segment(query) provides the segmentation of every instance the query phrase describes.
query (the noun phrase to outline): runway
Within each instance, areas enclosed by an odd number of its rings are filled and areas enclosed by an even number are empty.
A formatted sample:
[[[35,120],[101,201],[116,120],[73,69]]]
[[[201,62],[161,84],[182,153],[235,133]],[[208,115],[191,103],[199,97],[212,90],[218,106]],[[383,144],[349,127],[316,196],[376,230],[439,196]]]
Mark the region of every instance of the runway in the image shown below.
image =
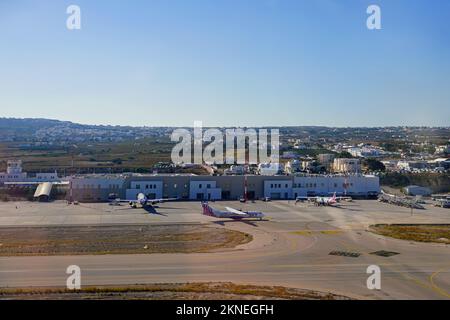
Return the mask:
[[[450,247],[446,245],[425,243],[416,243],[382,237],[366,231],[367,225],[376,223],[449,223],[450,210],[430,207],[411,216],[410,210],[372,201],[358,201],[344,205],[340,208],[323,207],[319,208],[303,204],[278,201],[267,203],[259,202],[246,204],[218,202],[211,204],[220,208],[224,206],[263,211],[268,214],[268,221],[246,223],[223,221],[199,215],[199,204],[194,202],[178,202],[162,204],[157,210],[160,215],[147,215],[140,210],[131,211],[102,204],[93,204],[78,208],[65,208],[63,203],[37,204],[37,208],[22,209],[21,216],[10,214],[3,210],[0,216],[0,225],[42,225],[53,219],[65,219],[67,224],[118,223],[175,223],[180,222],[215,223],[220,226],[250,233],[254,236],[253,242],[222,252],[192,254],[110,255],[91,256],[7,257],[0,258],[0,287],[65,286],[67,266],[75,264],[81,267],[82,286],[155,283],[229,281],[237,283],[261,285],[277,285],[338,293],[355,298],[372,299],[450,299]],[[368,290],[366,283],[369,276],[366,271],[369,265],[378,265],[381,269],[381,290]],[[329,255],[332,250],[359,253],[358,257]],[[380,250],[392,251],[399,254],[389,257],[378,256],[371,253]]]

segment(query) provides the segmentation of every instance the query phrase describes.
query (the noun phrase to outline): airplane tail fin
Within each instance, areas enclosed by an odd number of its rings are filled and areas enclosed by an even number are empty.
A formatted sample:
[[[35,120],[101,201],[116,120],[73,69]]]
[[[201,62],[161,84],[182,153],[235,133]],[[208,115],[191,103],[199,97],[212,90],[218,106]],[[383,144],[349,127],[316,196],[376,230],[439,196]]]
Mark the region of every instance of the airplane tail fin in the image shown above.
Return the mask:
[[[336,192],[334,192],[332,199],[334,202],[336,199]]]
[[[202,207],[203,211],[202,214],[208,216],[214,216],[213,211],[213,209],[209,206],[208,202],[202,202]]]

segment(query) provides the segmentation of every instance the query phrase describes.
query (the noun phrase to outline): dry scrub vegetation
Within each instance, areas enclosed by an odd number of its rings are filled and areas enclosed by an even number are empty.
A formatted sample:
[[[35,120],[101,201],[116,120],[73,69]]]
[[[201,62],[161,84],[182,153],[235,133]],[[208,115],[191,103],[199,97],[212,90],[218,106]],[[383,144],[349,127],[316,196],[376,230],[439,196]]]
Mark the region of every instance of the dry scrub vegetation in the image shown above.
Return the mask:
[[[120,287],[88,287],[74,292],[65,289],[53,288],[7,289],[0,289],[0,299],[83,299],[106,300],[132,299],[155,300],[161,299],[180,300],[188,299],[201,300],[209,299],[220,300],[227,300],[231,299],[244,300],[249,299],[253,300],[276,299],[303,300],[335,300],[350,299],[347,297],[333,294],[301,289],[289,288],[277,286],[263,286],[236,284],[227,282],[223,283],[185,283],[139,285]]]
[[[446,224],[380,224],[369,226],[369,230],[373,232],[381,235],[390,237],[398,239],[422,242],[430,242],[439,243],[450,244],[450,225]]]
[[[251,235],[237,231],[201,225],[178,224],[174,225],[129,225],[107,226],[63,226],[41,227],[16,227],[0,228],[0,256],[60,255],[111,254],[122,254],[179,253],[208,252],[231,248],[252,241]]]

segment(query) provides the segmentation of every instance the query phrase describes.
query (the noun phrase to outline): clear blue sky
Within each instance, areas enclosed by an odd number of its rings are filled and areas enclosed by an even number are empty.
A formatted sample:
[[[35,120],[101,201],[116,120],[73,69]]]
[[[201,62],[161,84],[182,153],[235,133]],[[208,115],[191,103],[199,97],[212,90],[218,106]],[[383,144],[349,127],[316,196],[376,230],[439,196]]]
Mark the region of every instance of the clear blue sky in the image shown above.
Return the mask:
[[[337,126],[450,125],[450,1],[444,0],[292,0],[134,0],[126,1],[88,0],[0,0],[0,117],[41,117],[93,124],[193,126],[194,120],[202,120],[205,126],[318,125]],[[382,30],[372,32],[366,28],[366,9],[369,4],[379,4],[382,11]],[[66,30],[66,7],[71,4],[80,5],[82,12],[82,31]]]

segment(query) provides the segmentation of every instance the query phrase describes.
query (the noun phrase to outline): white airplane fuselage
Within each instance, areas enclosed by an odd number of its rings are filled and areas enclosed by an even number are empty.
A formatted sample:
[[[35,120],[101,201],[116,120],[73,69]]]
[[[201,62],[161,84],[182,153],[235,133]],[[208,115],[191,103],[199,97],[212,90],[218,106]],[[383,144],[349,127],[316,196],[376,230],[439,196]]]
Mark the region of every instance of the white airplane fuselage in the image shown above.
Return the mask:
[[[218,218],[228,218],[232,219],[239,220],[246,218],[253,218],[262,220],[264,216],[264,214],[260,212],[253,212],[249,211],[237,213],[235,213],[231,211],[223,211],[213,208],[206,203],[202,203],[202,206],[203,210],[202,214],[205,215]],[[235,210],[230,208],[229,208],[228,210]]]
[[[131,201],[129,202],[130,206],[135,207],[136,207],[137,204],[142,205],[140,206],[145,207],[152,200],[149,200],[147,196],[143,193],[139,193],[137,196],[137,200],[135,202]]]
[[[337,203],[336,197],[334,196],[332,197],[317,197],[315,201],[317,204],[322,205],[332,205]]]

